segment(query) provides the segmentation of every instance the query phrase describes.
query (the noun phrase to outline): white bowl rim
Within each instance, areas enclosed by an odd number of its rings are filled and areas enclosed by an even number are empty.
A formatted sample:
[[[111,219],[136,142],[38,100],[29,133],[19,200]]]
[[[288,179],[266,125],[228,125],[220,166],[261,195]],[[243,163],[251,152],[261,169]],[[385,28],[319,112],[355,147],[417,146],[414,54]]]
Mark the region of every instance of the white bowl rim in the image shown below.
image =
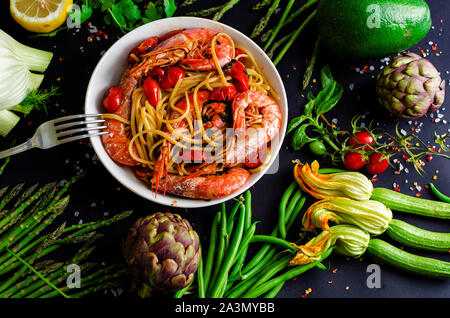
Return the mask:
[[[248,181],[245,186],[228,196],[219,199],[211,200],[201,200],[185,198],[167,194],[164,196],[161,194],[155,195],[153,191],[147,187],[145,192],[135,188],[128,180],[122,179],[119,174],[119,170],[124,168],[129,169],[114,162],[105,151],[100,137],[90,137],[91,144],[98,158],[103,165],[113,177],[129,190],[145,199],[167,206],[185,208],[201,208],[216,205],[238,196],[256,184],[264,175],[278,157],[284,140],[287,124],[288,108],[288,104],[285,87],[280,75],[270,59],[262,49],[252,40],[240,31],[220,22],[197,17],[179,16],[153,21],[137,28],[123,36],[112,45],[102,56],[91,75],[85,97],[85,114],[91,113],[89,105],[93,89],[93,81],[105,62],[113,51],[121,49],[121,45],[127,38],[139,35],[142,31],[146,37],[152,36],[148,32],[151,26],[163,23],[176,22],[182,28],[193,28],[185,25],[194,22],[205,22],[207,28],[221,28],[238,34],[244,42],[250,42],[251,50],[255,50],[265,62],[269,68],[271,68],[276,78],[268,78],[272,86],[275,81],[281,87],[281,91],[276,91],[280,98],[278,103],[282,112],[284,111],[284,115],[280,129],[277,148],[272,152],[272,156],[269,164],[260,171],[254,174],[256,176],[252,182]],[[135,174],[129,170],[130,178],[136,178]]]

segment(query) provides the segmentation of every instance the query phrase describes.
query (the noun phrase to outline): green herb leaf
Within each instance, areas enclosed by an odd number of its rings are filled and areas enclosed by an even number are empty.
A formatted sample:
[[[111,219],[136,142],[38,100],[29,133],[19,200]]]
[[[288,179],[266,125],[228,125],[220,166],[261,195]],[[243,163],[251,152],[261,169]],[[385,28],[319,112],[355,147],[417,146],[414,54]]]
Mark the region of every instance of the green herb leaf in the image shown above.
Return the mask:
[[[315,103],[315,98],[312,92],[308,92],[307,97],[309,101],[305,106],[304,111],[305,115],[306,115],[309,117],[313,116],[312,115],[312,111],[314,107]]]
[[[309,125],[310,127],[310,124],[306,124],[301,126],[297,129],[292,137],[291,142],[292,148],[295,150],[299,150],[303,148],[306,144],[315,140],[314,138],[311,138],[306,134],[306,130]]]
[[[290,133],[293,130],[299,126],[303,122],[309,117],[305,115],[303,115],[296,117],[292,118],[288,125],[286,134]]]
[[[13,111],[19,112],[27,116],[33,109],[39,110],[43,110],[47,113],[48,102],[51,97],[59,95],[58,87],[53,87],[49,90],[45,90],[39,89],[31,91],[21,103],[10,109]]]
[[[111,8],[114,5],[115,1],[116,0],[103,0],[99,1],[101,2],[101,11],[104,12]]]
[[[126,19],[131,20],[128,22],[133,22],[140,19],[141,17],[141,12],[139,8],[133,1],[134,0],[121,0],[121,1],[117,3],[117,5],[120,9],[123,15]]]
[[[176,8],[177,8],[174,0],[164,0],[164,11],[166,15],[166,17],[172,17],[176,10]]]
[[[322,87],[323,89],[330,85],[332,81],[334,81],[331,71],[330,67],[327,63],[321,70],[321,79]]]
[[[149,3],[146,10],[145,9],[145,13],[146,17],[150,20],[148,22],[154,21],[159,19],[163,18],[163,12],[162,8],[158,7],[155,6],[154,3],[150,2]]]
[[[335,82],[336,84],[334,90],[334,94],[320,104],[318,104],[316,108],[316,112],[318,115],[323,114],[331,110],[339,101],[343,93],[343,89],[341,85],[339,83]]]

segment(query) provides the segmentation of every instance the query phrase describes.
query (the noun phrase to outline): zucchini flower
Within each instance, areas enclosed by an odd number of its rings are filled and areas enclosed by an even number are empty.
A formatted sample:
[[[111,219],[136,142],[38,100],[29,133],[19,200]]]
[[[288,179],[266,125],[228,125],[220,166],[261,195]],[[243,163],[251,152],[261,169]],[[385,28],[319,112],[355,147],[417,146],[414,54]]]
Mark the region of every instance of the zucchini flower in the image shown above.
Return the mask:
[[[290,261],[289,265],[301,265],[310,263],[321,259],[321,257],[330,247],[334,246],[333,250],[339,254],[346,256],[360,257],[366,250],[370,240],[370,236],[366,231],[362,230],[355,226],[349,225],[336,225],[327,230],[322,232],[304,245],[297,246],[293,242],[292,245],[299,249],[295,257]]]
[[[377,235],[381,234],[387,229],[392,218],[392,211],[382,203],[374,200],[357,201],[346,198],[333,198],[331,199],[318,201],[310,206],[303,216],[302,223],[304,228],[311,231],[317,227],[330,232],[329,221],[338,224],[350,224],[355,225],[373,235]]]
[[[301,188],[317,199],[323,199],[333,197],[347,197],[356,200],[368,200],[371,196],[373,188],[372,182],[364,175],[358,172],[344,172],[328,174],[319,174],[319,163],[315,160],[311,165],[298,163],[294,168],[294,176]]]

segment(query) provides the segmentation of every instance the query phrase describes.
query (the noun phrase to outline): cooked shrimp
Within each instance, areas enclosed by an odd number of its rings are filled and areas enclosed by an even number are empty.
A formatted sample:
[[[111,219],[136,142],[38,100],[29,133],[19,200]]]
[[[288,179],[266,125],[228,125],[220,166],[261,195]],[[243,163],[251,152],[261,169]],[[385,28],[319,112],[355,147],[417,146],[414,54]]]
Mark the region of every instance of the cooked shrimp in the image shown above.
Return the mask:
[[[211,53],[211,42],[214,36],[219,32],[204,28],[197,29],[190,29],[179,32],[162,42],[151,51],[141,56],[142,61],[135,66],[130,72],[130,76],[135,77],[141,77],[156,66],[164,67],[172,65],[179,62],[182,68],[200,71],[211,70],[217,68]],[[229,40],[225,36],[219,35],[214,44],[215,52],[220,66],[223,67],[231,61],[234,55],[233,47]]]
[[[245,157],[258,151],[275,137],[279,132],[282,121],[282,115],[279,107],[273,99],[260,91],[246,91],[236,95],[232,105],[233,123],[233,127],[238,137],[235,145],[227,152],[226,161],[229,164],[244,163]]]
[[[121,164],[129,166],[135,166],[139,163],[133,159],[129,152],[130,137],[130,133],[127,129],[128,126],[122,122],[114,119],[106,119],[105,123],[107,127],[106,130],[109,134],[102,135],[102,141],[105,149],[109,156],[115,161]],[[119,116],[127,120],[130,118],[131,104],[131,97],[138,84],[138,80],[131,77],[124,76],[121,81],[120,86],[122,90],[122,98],[121,103],[118,109],[114,114]],[[136,151],[134,146],[132,151]]]

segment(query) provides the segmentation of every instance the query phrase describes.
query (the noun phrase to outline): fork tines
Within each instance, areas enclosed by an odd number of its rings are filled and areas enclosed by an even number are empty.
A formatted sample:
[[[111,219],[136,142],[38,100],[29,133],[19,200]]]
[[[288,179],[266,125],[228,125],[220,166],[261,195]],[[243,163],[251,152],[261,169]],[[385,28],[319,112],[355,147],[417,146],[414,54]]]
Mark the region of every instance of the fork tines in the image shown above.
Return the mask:
[[[72,115],[63,117],[53,120],[53,123],[58,141],[63,143],[85,138],[103,135],[107,133],[106,131],[100,131],[108,127],[104,125],[99,125],[105,122],[105,119],[101,119],[101,114],[84,114],[82,115]]]

